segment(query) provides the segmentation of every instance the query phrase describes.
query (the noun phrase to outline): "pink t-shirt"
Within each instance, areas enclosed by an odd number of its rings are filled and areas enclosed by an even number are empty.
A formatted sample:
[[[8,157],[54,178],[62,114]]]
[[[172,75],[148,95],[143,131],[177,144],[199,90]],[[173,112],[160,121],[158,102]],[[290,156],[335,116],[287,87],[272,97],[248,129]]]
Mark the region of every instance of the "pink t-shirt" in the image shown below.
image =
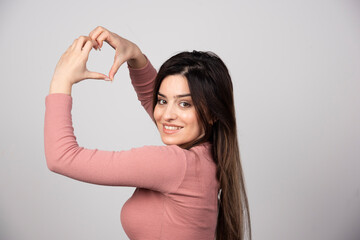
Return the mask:
[[[163,146],[146,146],[125,151],[104,151],[96,149],[91,150],[79,146],[75,138],[71,115],[72,103],[72,98],[69,94],[56,93],[47,95],[45,101],[46,106],[44,132],[45,154],[48,167],[51,171],[85,182],[104,185],[137,187],[132,196],[124,205],[121,212],[121,221],[124,229],[129,238],[133,240],[156,239],[177,240],[202,239],[207,240],[214,239],[217,219],[217,197],[219,185],[216,176],[216,166],[212,158],[210,143],[205,143],[187,150],[181,148],[175,145]],[[152,119],[152,99],[153,85],[156,75],[156,71],[148,60],[146,67],[139,69],[129,69],[133,86],[141,103]]]

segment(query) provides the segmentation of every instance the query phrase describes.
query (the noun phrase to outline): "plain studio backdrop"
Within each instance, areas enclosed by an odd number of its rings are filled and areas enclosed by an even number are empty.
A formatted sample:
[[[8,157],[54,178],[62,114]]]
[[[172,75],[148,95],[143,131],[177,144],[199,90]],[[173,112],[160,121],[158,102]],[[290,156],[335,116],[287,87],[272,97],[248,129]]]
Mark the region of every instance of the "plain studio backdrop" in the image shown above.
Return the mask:
[[[218,54],[229,67],[234,86],[240,150],[250,205],[253,236],[255,240],[356,240],[360,238],[360,2],[355,0],[231,1],[190,0],[184,1],[20,1],[0,0],[0,66],[1,70],[0,119],[0,240],[127,239],[120,223],[120,211],[123,204],[131,195],[134,188],[101,186],[84,183],[50,172],[46,166],[43,137],[45,102],[53,72],[60,57],[77,37],[88,34],[97,26],[102,26],[136,43],[149,58],[157,70],[168,57],[185,50],[209,50]],[[72,115],[75,132],[79,145],[91,149],[119,151],[141,146],[162,144],[156,128],[140,105],[132,89],[126,64],[120,68],[113,83],[94,80],[86,80],[74,85],[72,93],[73,101]],[[106,42],[101,52],[91,51],[88,64],[88,69],[108,74],[113,61],[114,51]]]

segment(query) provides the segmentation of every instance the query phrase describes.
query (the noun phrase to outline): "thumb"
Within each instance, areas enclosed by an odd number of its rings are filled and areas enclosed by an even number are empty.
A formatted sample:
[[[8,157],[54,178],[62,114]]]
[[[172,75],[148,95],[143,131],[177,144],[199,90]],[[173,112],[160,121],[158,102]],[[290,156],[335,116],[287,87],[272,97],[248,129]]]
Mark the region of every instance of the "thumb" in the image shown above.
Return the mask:
[[[115,57],[114,62],[109,73],[109,76],[112,81],[114,77],[120,67],[124,62],[121,58],[120,60],[120,57]]]
[[[87,73],[87,77],[85,78],[92,79],[100,79],[108,81],[111,80],[109,77],[104,74],[96,72],[92,72],[88,71]]]

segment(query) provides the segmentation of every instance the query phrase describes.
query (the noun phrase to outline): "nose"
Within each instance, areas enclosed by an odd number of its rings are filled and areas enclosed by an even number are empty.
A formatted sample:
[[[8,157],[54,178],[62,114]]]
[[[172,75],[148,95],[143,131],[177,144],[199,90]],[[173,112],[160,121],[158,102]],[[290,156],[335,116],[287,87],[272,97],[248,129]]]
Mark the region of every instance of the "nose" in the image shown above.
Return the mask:
[[[171,121],[176,119],[177,117],[176,110],[174,108],[173,104],[168,104],[166,107],[166,108],[163,115],[163,119],[166,121]]]

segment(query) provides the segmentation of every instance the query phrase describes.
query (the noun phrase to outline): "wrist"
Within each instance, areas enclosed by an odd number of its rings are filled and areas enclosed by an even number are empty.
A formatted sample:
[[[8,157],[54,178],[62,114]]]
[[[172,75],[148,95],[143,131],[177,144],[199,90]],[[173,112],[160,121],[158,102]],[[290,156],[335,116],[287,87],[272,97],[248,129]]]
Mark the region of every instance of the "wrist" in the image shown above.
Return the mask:
[[[64,93],[70,95],[71,95],[72,86],[73,84],[68,82],[60,81],[62,82],[58,81],[52,80],[50,85],[49,94],[56,93]]]
[[[137,69],[141,68],[145,66],[147,62],[147,60],[143,53],[141,52],[139,48],[137,48],[136,53],[135,52],[134,57],[128,60],[127,63],[131,68]]]

